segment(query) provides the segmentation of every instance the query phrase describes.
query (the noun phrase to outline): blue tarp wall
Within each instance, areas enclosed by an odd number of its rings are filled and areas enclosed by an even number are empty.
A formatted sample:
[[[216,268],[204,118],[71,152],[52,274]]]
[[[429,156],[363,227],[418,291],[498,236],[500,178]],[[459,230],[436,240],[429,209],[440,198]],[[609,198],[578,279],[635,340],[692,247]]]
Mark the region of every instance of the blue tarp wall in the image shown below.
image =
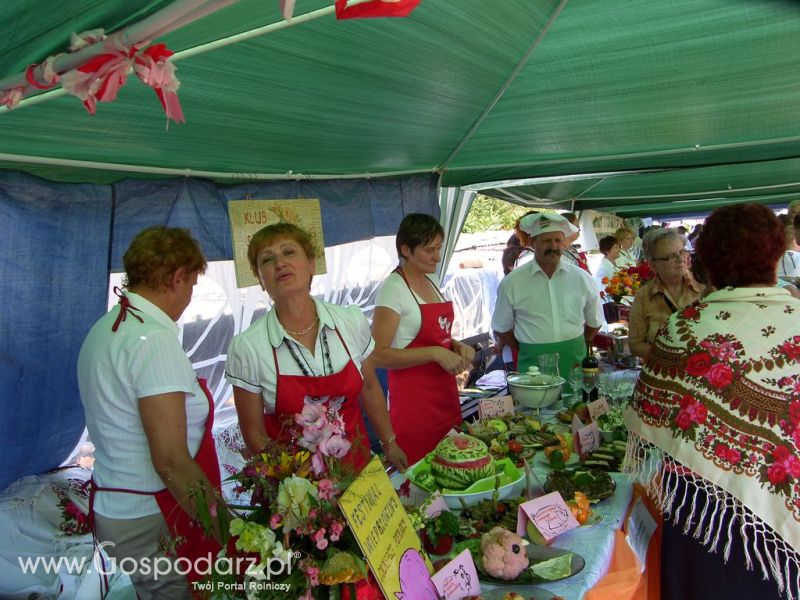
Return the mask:
[[[438,217],[439,210],[435,176],[418,176],[406,178],[277,182],[256,182],[237,185],[222,185],[195,179],[142,180],[130,179],[109,185],[54,183],[16,172],[0,170],[0,376],[0,447],[3,451],[0,490],[23,475],[36,474],[59,466],[76,446],[85,424],[77,386],[76,363],[82,340],[95,320],[106,311],[108,272],[121,269],[124,252],[136,233],[145,227],[158,224],[189,229],[202,246],[208,260],[231,260],[233,255],[227,208],[228,200],[257,199],[319,198],[326,246],[394,234],[405,213],[424,212]]]

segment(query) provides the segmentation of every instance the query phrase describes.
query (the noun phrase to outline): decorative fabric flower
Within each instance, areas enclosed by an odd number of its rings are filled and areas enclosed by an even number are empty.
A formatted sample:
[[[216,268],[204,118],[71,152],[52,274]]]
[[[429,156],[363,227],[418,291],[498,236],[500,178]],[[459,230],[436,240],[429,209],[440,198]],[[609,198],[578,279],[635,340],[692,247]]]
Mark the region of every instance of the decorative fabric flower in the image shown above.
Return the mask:
[[[687,359],[686,372],[690,375],[696,377],[700,377],[706,374],[711,367],[711,356],[706,352],[699,352],[692,355]]]
[[[716,363],[709,369],[705,376],[711,385],[719,389],[726,387],[731,384],[733,377],[733,371],[727,364],[721,363]]]

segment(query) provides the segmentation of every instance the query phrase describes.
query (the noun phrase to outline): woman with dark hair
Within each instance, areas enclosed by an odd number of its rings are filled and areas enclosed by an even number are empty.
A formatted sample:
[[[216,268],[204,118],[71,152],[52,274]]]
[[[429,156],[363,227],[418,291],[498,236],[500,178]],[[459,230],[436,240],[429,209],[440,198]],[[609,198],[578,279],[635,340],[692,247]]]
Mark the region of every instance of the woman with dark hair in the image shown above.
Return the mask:
[[[629,428],[628,465],[649,489],[665,512],[661,572],[661,596],[664,600],[751,599],[764,600],[800,596],[800,354],[799,301],[776,285],[775,267],[784,249],[783,227],[769,208],[751,203],[718,208],[707,220],[697,242],[695,259],[716,291],[671,316],[653,344],[625,420]]]
[[[651,229],[644,235],[642,246],[644,256],[655,275],[654,279],[647,281],[636,293],[629,317],[629,343],[632,354],[646,359],[658,331],[670,315],[702,297],[703,289],[690,275],[688,269],[688,254],[685,250],[683,239],[675,229],[657,227]]]
[[[605,236],[599,240],[599,246],[600,252],[604,255],[596,270],[594,277],[600,290],[604,290],[607,284],[602,282],[604,278],[610,279],[618,269],[616,261],[620,255],[620,245],[614,236]]]
[[[416,462],[435,447],[450,429],[461,423],[461,409],[455,375],[471,367],[474,356],[474,349],[451,338],[454,312],[452,303],[443,297],[433,277],[441,258],[444,231],[436,219],[427,214],[408,214],[400,224],[396,239],[396,246],[400,264],[389,276],[378,291],[372,329],[376,344],[375,357],[376,366],[388,368],[389,412],[397,441],[406,451],[410,463]]]
[[[382,440],[387,459],[402,471],[407,465],[406,457],[393,435],[383,393],[373,367],[374,343],[367,320],[358,306],[340,307],[310,296],[311,281],[315,273],[315,249],[308,232],[290,223],[279,223],[262,228],[250,239],[247,254],[252,272],[274,303],[269,312],[232,340],[226,360],[226,378],[232,384],[240,428],[248,450],[257,454],[270,439],[280,439],[286,435],[285,426],[308,405],[324,406],[329,416],[341,417],[344,423],[344,436],[337,437],[338,452],[357,468],[362,468],[370,458],[368,436],[361,410],[362,403],[373,427]]]

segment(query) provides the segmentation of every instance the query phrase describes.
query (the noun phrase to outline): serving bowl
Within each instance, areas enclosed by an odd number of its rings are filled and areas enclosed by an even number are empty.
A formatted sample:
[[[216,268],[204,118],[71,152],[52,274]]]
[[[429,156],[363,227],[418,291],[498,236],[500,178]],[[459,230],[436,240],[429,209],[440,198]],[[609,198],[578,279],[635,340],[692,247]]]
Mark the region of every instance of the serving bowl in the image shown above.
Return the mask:
[[[548,383],[537,384],[527,383],[531,380],[529,375],[518,373],[508,373],[507,382],[510,393],[514,402],[522,406],[535,409],[548,407],[557,401],[560,396],[562,388],[565,382],[565,378],[555,375],[538,375],[536,379],[545,379]]]
[[[510,459],[506,458],[495,461],[497,475],[478,480],[464,490],[455,490],[443,489],[439,490],[445,502],[450,509],[457,510],[463,508],[462,503],[466,506],[472,506],[483,500],[492,499],[495,489],[497,476],[499,476],[498,499],[505,499],[514,495],[519,495],[523,492],[525,475],[523,470],[516,467]],[[425,492],[431,493],[437,490],[426,485],[420,481],[420,475],[430,471],[430,460],[423,459],[411,467],[405,475],[414,485]]]

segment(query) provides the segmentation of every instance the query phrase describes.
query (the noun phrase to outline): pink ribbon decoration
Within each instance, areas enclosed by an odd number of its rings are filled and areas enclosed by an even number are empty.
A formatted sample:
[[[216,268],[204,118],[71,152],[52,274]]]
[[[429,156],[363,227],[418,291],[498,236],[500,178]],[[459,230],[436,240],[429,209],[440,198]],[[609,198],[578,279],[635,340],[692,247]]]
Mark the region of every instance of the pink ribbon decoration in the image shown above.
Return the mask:
[[[46,90],[52,88],[59,82],[60,78],[54,67],[54,62],[64,54],[57,54],[49,57],[41,64],[40,73],[44,83],[37,80],[34,71],[38,65],[32,64],[26,68],[25,75],[28,84],[37,89],[42,90]]]
[[[129,49],[115,48],[90,60],[77,69],[65,73],[62,77],[62,85],[67,93],[79,97],[90,114],[95,115],[97,102],[109,102],[114,101],[120,88],[126,83],[128,71],[132,68],[140,80],[154,90],[168,119],[180,123],[186,123],[177,94],[180,84],[176,77],[174,64],[169,60],[173,53],[162,42],[151,46],[141,52],[134,46]]]
[[[172,120],[178,123],[186,123],[177,94],[180,84],[175,75],[175,65],[169,60],[173,53],[162,42],[149,47],[135,57],[134,71],[143,83],[154,89],[161,103],[168,120]]]
[[[295,6],[296,0],[279,0],[279,8],[284,19],[288,21],[293,17]]]
[[[128,70],[132,67],[133,62],[132,57],[138,49],[134,47],[128,50],[113,48],[111,52],[99,55],[88,61],[76,69],[67,72],[62,75],[62,85],[66,93],[76,96],[82,100],[85,107],[91,115],[95,115],[97,102],[109,102],[114,101],[120,88],[126,83]]]
[[[24,96],[24,86],[17,86],[0,91],[0,104],[10,110],[16,107]]]

